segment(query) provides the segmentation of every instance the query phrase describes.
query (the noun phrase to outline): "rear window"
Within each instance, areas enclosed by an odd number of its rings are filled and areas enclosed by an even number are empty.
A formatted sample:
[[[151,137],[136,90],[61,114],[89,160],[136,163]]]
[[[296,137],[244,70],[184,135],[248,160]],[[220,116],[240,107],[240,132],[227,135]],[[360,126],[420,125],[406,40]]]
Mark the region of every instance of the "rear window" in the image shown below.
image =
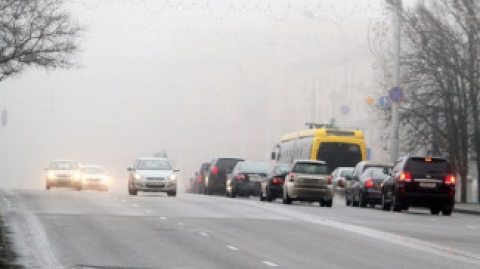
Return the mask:
[[[353,170],[354,169],[350,169],[348,170],[341,170],[340,175],[340,177],[352,176]]]
[[[204,163],[201,167],[201,171],[205,171],[209,169],[210,165],[210,163]]]
[[[238,167],[241,172],[254,173],[261,173],[263,174],[267,173],[268,167],[269,166],[265,163],[259,163],[247,162],[243,162],[239,164],[239,167]]]
[[[440,159],[426,158],[413,158],[408,161],[408,162],[406,166],[406,170],[411,172],[418,173],[426,174],[429,173],[451,173],[451,169],[449,164],[447,160]]]
[[[218,159],[216,165],[219,169],[226,170],[233,170],[233,169],[239,161],[243,161],[240,159]]]
[[[327,167],[325,164],[311,163],[296,163],[292,171],[294,173],[314,174],[326,174],[327,172]]]

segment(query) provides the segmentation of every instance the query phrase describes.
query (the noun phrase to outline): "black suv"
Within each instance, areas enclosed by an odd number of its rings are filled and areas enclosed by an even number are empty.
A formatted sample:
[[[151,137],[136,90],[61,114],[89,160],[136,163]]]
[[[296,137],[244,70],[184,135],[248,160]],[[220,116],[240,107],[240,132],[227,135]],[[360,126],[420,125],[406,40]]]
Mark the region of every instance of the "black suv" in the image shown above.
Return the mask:
[[[431,214],[438,215],[441,211],[443,215],[451,216],[455,201],[455,186],[456,178],[448,161],[443,158],[419,156],[405,156],[396,161],[390,176],[385,179],[382,185],[381,196],[382,209],[388,211],[392,208],[396,211],[408,210],[409,206],[417,206],[430,208]]]
[[[225,195],[226,191],[226,182],[227,174],[232,172],[234,168],[239,161],[245,161],[240,158],[214,158],[211,163],[208,171],[207,171],[205,179],[204,194],[211,195],[214,193],[218,193],[224,195]]]
[[[205,179],[209,170],[210,164],[210,162],[205,162],[204,164],[203,162],[199,170],[196,174],[196,178],[192,188],[194,193],[201,193],[203,194],[205,190]]]

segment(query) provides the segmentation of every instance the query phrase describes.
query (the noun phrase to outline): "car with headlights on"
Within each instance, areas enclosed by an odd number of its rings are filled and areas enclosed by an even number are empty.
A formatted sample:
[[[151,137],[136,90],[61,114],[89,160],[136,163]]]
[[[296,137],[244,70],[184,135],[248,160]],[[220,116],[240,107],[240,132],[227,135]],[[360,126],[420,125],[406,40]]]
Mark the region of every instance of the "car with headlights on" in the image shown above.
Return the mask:
[[[227,174],[226,189],[226,196],[233,198],[237,197],[237,195],[242,196],[260,196],[260,185],[266,176],[268,169],[268,164],[260,162],[248,161],[239,161],[235,166],[232,172]]]
[[[70,187],[81,191],[81,176],[80,165],[78,161],[72,160],[52,160],[46,169],[46,189],[48,190],[52,187]]]
[[[333,203],[333,190],[331,182],[331,177],[328,173],[328,169],[327,165],[324,161],[306,160],[296,160],[292,165],[290,172],[287,174],[283,188],[283,204],[290,204],[294,201],[310,201],[314,202],[318,201],[321,207],[327,206],[328,207],[332,207]]]
[[[133,166],[127,169],[129,173],[128,180],[128,190],[130,195],[137,195],[138,191],[147,192],[165,192],[169,196],[176,196],[177,191],[178,173],[180,170],[177,168],[173,168],[169,159],[165,158],[149,157],[141,158],[136,160]]]
[[[95,189],[107,191],[109,188],[109,178],[104,170],[101,166],[93,165],[81,165],[81,189]]]
[[[290,164],[275,164],[270,167],[266,177],[261,183],[260,201],[265,201],[271,202],[278,198],[283,198],[283,186],[285,179],[286,175],[290,172]]]

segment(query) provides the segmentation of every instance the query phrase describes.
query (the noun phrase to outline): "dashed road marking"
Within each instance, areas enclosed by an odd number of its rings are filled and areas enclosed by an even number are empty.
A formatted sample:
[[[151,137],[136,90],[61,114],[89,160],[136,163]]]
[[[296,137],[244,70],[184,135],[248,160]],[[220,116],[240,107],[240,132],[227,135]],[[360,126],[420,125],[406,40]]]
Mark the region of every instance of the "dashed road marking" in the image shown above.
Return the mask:
[[[269,261],[263,261],[262,263],[268,266],[273,267],[278,267],[278,265]]]
[[[161,220],[166,220],[166,217],[162,217],[164,216],[160,217]]]
[[[210,236],[208,234],[204,232],[200,232],[199,234],[203,236]]]
[[[185,224],[183,223],[176,223],[180,226],[183,226]]]
[[[147,214],[151,214],[152,212],[152,210],[147,210],[149,209],[145,210],[145,211]]]
[[[238,251],[239,249],[235,247],[230,245],[226,245],[226,247],[234,251]]]
[[[137,204],[132,204],[132,207],[136,208],[141,207]]]

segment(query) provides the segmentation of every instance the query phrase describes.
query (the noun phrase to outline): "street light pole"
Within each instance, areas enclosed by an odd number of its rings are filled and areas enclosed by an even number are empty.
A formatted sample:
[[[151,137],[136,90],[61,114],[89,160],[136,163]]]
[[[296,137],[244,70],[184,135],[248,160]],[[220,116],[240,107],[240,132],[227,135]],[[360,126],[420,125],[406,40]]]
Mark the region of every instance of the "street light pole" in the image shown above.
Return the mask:
[[[393,34],[394,42],[393,40],[394,50],[394,86],[399,88],[401,81],[400,67],[401,63],[400,61],[401,49],[400,43],[401,41],[401,22],[402,0],[396,0],[394,4],[394,19]],[[392,133],[391,157],[392,161],[396,161],[399,156],[399,102],[392,102],[391,106],[392,112],[391,110],[392,115],[391,119]]]

